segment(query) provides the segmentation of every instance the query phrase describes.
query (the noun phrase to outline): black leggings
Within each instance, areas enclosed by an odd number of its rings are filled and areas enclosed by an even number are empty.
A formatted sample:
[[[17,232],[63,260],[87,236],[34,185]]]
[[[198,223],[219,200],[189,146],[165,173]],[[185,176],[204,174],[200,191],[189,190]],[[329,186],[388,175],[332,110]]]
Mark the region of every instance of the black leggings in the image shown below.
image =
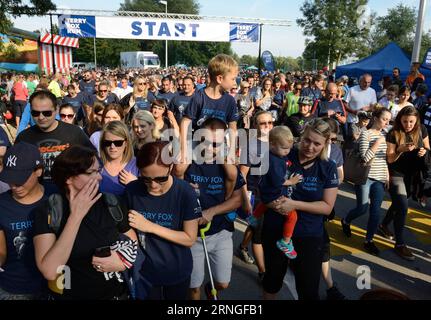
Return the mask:
[[[295,260],[290,260],[290,264],[295,277],[296,287],[299,300],[319,300],[319,286],[321,273],[322,257],[322,246],[323,244],[322,237],[304,237],[300,238],[292,238],[293,243],[298,256]],[[263,282],[263,287],[265,291],[271,294],[275,294],[279,292],[283,284],[283,280],[285,276],[289,262],[289,259],[285,256],[283,252],[277,248],[276,243],[279,240],[280,236],[264,233],[262,236],[266,270]]]
[[[151,289],[147,299],[150,300],[187,300],[188,298],[190,281],[190,277],[184,281],[178,284],[166,286],[153,286]]]

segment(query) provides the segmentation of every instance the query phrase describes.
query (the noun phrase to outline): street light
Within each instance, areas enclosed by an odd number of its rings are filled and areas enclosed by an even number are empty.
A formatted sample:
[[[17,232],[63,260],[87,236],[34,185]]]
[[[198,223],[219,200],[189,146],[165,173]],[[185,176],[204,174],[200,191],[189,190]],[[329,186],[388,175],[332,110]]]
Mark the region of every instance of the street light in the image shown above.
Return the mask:
[[[169,68],[168,67],[168,40],[165,40],[165,69]],[[165,5],[165,10],[166,18],[167,20],[167,1],[161,0],[159,2],[159,3]]]

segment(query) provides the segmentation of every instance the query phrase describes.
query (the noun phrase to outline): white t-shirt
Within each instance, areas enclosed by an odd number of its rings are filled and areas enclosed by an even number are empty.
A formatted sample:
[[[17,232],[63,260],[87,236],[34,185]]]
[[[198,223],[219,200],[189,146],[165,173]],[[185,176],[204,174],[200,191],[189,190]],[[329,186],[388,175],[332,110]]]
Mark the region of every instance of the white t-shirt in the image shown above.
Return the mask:
[[[359,85],[351,88],[348,94],[347,93],[346,101],[349,105],[350,109],[355,110],[359,110],[366,106],[377,103],[377,98],[375,90],[372,88],[367,88],[366,90],[362,90]],[[358,118],[356,115],[349,113],[347,120],[348,123],[358,123]]]
[[[114,93],[120,100],[125,96],[130,93],[133,92],[133,88],[129,86],[128,85],[126,89],[118,87],[113,90],[112,93]]]

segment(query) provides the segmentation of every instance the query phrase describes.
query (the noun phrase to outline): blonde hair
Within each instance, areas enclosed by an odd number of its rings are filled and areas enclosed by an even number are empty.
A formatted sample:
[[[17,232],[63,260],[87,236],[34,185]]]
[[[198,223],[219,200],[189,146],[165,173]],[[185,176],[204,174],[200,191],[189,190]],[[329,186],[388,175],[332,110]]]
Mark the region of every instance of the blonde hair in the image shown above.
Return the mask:
[[[146,80],[144,77],[140,76],[139,76],[134,80],[133,85],[133,94],[132,96],[135,101],[136,97],[141,97],[146,98],[148,94],[148,86],[146,85],[143,91],[143,93],[142,95],[138,95],[138,83],[139,81],[143,81],[146,82]]]
[[[104,147],[102,146],[102,142],[105,138],[106,133],[108,132],[116,136],[120,137],[124,139],[126,145],[122,159],[122,163],[128,163],[132,159],[133,155],[133,150],[131,138],[129,131],[127,127],[123,122],[119,121],[111,121],[103,126],[102,132],[100,138],[100,143],[99,147],[100,153],[100,157],[103,163],[104,164],[109,161],[107,154]]]
[[[208,71],[210,79],[210,80],[215,81],[217,76],[222,75],[220,76],[225,76],[225,75],[233,70],[238,69],[238,65],[236,61],[230,56],[225,54],[219,54],[210,60],[208,66]]]
[[[286,126],[278,126],[274,128],[269,132],[269,140],[270,144],[277,144],[285,142],[292,143],[293,145],[294,139],[293,135],[290,129]]]
[[[302,142],[305,137],[307,137],[310,132],[311,131],[316,133],[325,139],[325,143],[323,148],[320,154],[320,159],[323,160],[328,160],[328,151],[331,134],[331,128],[329,124],[323,120],[318,118],[307,123],[307,124],[301,137],[301,142],[300,147],[302,144]]]
[[[132,126],[133,124],[134,119],[135,120],[148,123],[148,124],[153,125],[153,129],[151,133],[153,138],[156,140],[160,139],[161,134],[159,130],[156,125],[156,123],[154,117],[151,112],[150,112],[146,110],[141,110],[137,112],[133,115],[132,122]],[[139,139],[136,135],[135,131],[133,130],[132,129],[133,141],[133,147],[137,146]]]

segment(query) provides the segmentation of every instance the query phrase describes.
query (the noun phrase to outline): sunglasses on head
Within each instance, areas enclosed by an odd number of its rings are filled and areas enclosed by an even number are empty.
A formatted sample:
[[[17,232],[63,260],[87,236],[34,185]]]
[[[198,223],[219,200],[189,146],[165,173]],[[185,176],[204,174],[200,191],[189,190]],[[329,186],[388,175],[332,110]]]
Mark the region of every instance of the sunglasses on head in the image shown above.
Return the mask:
[[[120,147],[124,144],[125,140],[102,140],[101,145],[102,143],[102,147],[106,148],[107,147],[111,147],[113,143],[115,147]]]
[[[41,113],[44,117],[51,117],[54,111],[51,110],[47,111],[41,111],[31,110],[31,113],[32,117],[39,117]]]
[[[66,119],[64,118],[73,119],[74,115],[75,114],[65,114],[61,113],[60,116],[61,119]]]

